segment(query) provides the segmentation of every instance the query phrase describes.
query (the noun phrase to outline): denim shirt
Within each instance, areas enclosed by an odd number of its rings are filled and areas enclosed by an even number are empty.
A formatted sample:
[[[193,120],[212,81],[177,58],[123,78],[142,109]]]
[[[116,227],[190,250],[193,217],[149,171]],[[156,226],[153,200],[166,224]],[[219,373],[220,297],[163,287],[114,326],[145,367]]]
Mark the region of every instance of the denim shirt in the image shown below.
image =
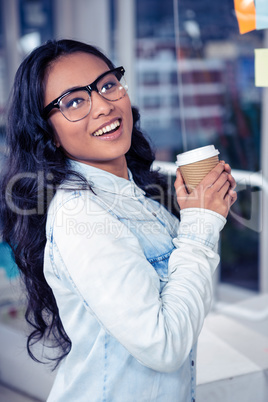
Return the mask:
[[[202,209],[188,209],[181,211],[181,223],[155,200],[148,199],[134,181],[129,170],[129,181],[83,163],[71,161],[72,167],[87,179],[92,189],[83,189],[73,183],[64,183],[57,191],[50,206],[47,221],[47,240],[44,263],[44,274],[55,296],[64,328],[72,342],[71,350],[61,363],[48,400],[50,402],[188,402],[195,400],[195,374],[196,342],[212,300],[212,275],[218,264],[219,258],[216,249],[220,231],[225,223],[225,218],[214,212]]]

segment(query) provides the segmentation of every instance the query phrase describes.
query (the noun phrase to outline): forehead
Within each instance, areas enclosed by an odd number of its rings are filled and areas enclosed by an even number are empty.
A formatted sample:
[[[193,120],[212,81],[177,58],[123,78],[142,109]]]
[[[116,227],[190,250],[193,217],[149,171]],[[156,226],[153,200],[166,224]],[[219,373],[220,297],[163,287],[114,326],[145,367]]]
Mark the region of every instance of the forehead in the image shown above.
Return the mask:
[[[94,55],[78,52],[77,53],[62,56],[50,65],[46,73],[44,83],[44,98],[45,104],[49,103],[56,98],[69,89],[78,86],[84,86],[89,84],[95,80],[100,75],[110,69],[103,60]]]

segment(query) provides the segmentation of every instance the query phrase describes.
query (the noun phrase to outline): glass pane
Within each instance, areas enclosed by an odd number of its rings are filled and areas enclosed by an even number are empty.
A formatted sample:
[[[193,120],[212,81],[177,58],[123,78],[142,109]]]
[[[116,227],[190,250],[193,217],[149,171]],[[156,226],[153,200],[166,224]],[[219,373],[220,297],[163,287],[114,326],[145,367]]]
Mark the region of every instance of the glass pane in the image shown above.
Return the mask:
[[[52,16],[53,7],[52,0],[17,0],[17,7],[7,23],[11,25],[17,23],[18,35],[16,46],[16,51],[8,45],[11,41],[7,39],[10,32],[4,24],[3,18],[4,2],[0,0],[0,92],[0,171],[3,163],[4,153],[6,111],[10,88],[13,82],[13,77],[9,73],[14,71],[15,67],[12,63],[19,61],[29,52],[35,47],[53,37],[53,14]],[[0,275],[3,268],[8,277],[15,277],[18,273],[17,269],[12,257],[10,249],[7,244],[3,243],[0,238]],[[10,10],[7,6],[11,7],[11,2],[5,2],[7,11],[10,12]],[[17,53],[17,57],[11,57],[11,52]],[[14,16],[18,17],[13,20]]]
[[[20,44],[22,51],[26,54],[36,47],[43,43],[49,39],[53,38],[53,13],[52,0],[20,0],[19,3],[20,29]]]
[[[239,35],[238,24],[235,16],[233,0],[212,2],[208,0],[178,0],[178,25],[174,16],[174,0],[159,1],[149,0],[137,0],[137,103],[140,107],[142,127],[150,136],[157,149],[157,160],[174,161],[176,154],[187,149],[213,144],[220,150],[220,157],[231,164],[233,169],[256,171],[260,170],[261,89],[254,86],[254,49],[263,47],[263,31],[253,31],[244,35]],[[223,232],[221,248],[222,252],[221,280],[252,289],[259,289],[258,270],[259,229],[255,224],[259,219],[257,207],[257,216],[252,217],[252,199],[259,198],[259,189],[239,188],[239,199]]]
[[[240,286],[250,290],[257,291],[260,289],[258,264],[259,266],[259,238],[262,224],[259,217],[261,202],[261,191],[257,188],[239,185],[237,190],[239,196],[237,202],[232,208],[227,224],[222,232],[221,239],[221,259],[220,280],[224,283]]]

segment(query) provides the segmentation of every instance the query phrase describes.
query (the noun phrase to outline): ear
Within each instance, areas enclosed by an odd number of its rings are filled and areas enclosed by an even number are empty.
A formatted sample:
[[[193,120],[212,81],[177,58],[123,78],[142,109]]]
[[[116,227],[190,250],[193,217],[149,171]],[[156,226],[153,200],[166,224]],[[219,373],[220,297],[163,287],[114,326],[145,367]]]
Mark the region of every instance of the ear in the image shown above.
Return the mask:
[[[58,149],[61,145],[58,139],[55,137],[54,140],[54,144]]]
[[[52,131],[53,138],[52,142],[55,147],[58,148],[61,146],[58,136],[50,119],[48,119],[48,123]]]
[[[58,148],[61,146],[59,138],[53,127],[54,126],[51,126],[53,131],[53,141],[54,145]]]

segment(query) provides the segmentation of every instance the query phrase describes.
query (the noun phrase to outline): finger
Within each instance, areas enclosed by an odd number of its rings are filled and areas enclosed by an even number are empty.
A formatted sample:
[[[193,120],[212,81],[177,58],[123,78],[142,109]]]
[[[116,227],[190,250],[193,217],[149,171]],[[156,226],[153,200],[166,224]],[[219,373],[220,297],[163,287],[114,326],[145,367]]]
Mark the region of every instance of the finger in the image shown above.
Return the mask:
[[[220,192],[223,186],[227,185],[229,190],[230,184],[228,180],[228,175],[224,170],[212,186],[210,186],[211,191],[214,192]]]
[[[181,173],[179,168],[177,168],[176,173],[176,179],[174,184],[177,183],[180,185],[184,183],[184,181]]]
[[[237,192],[231,189],[230,189],[228,193],[230,195],[231,199],[231,205],[233,205],[237,199]]]
[[[238,193],[234,192],[235,193],[232,197],[231,205],[232,205],[236,202],[237,198],[237,194]]]
[[[225,198],[225,202],[226,201],[228,206],[228,210],[230,210],[231,206],[234,204],[237,199],[237,194],[235,194],[232,196],[228,193],[230,192],[228,192]]]
[[[185,186],[182,175],[181,174],[179,169],[177,169],[176,174],[176,179],[174,185],[176,191],[177,197],[181,197],[186,198],[184,197],[188,196],[188,193]]]
[[[235,180],[231,174],[231,168],[229,164],[227,163],[225,163],[225,170],[227,174],[228,172],[228,179],[230,183],[232,189],[233,187],[233,190],[236,186],[236,184]]]
[[[228,174],[228,180],[230,183],[230,185],[231,189],[235,189],[236,187],[236,182],[234,178],[231,174]]]
[[[228,180],[226,180],[226,181],[222,187],[220,188],[218,192],[219,192],[219,194],[223,197],[221,198],[225,198],[228,193],[229,195],[230,184]]]
[[[223,162],[219,162],[216,166],[216,167],[211,170],[212,171],[208,173],[202,181],[201,184],[202,182],[203,187],[208,188],[212,186],[217,181],[224,170],[224,164]]]
[[[229,164],[227,163],[225,163],[225,170],[229,175],[231,172],[231,168]]]
[[[237,195],[237,192],[235,191],[231,188],[229,190],[229,194],[233,197]]]

